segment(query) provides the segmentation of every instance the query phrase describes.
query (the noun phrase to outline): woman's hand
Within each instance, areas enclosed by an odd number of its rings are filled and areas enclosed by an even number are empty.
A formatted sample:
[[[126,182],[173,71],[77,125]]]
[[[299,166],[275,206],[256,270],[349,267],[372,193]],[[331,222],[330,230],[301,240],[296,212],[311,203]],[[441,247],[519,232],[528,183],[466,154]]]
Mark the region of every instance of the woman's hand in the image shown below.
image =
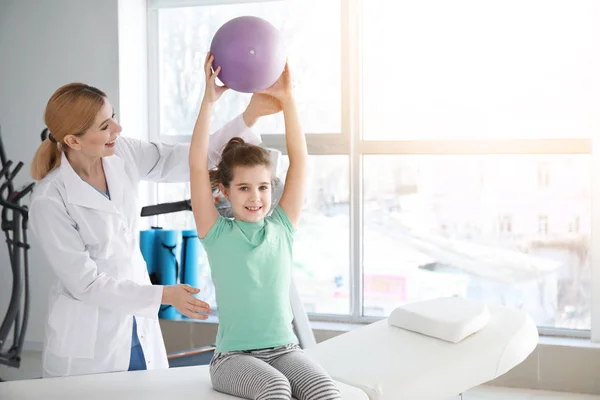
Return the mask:
[[[181,314],[194,319],[207,319],[209,316],[205,314],[211,313],[210,306],[206,303],[193,297],[192,294],[196,294],[200,292],[200,290],[189,285],[185,284],[174,285],[164,286],[161,304],[167,304],[176,308]]]
[[[252,127],[257,121],[261,117],[278,113],[283,109],[280,101],[271,95],[264,93],[254,93],[252,96],[249,104],[243,114],[244,121],[248,127]]]
[[[293,99],[293,81],[288,62],[286,60],[286,64],[282,73],[278,80],[270,87],[259,93],[270,95],[277,99],[283,105],[289,101]]]
[[[205,72],[206,84],[205,93],[203,101],[213,103],[217,101],[221,96],[229,88],[226,86],[221,86],[217,85],[216,80],[217,77],[220,72],[221,68],[220,66],[213,72],[212,64],[214,60],[214,56],[209,52],[206,57],[204,67]]]

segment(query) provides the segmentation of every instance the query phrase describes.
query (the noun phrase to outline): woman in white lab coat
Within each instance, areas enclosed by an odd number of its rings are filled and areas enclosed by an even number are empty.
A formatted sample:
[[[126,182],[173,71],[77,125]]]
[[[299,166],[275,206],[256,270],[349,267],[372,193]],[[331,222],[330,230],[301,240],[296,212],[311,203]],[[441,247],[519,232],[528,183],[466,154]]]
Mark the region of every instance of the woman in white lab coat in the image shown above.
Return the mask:
[[[159,182],[180,182],[189,180],[188,161],[189,145],[169,145],[147,142],[120,136],[121,130],[106,94],[86,84],[74,83],[59,88],[48,101],[44,117],[50,133],[38,149],[32,162],[32,177],[39,181],[33,193],[30,208],[30,224],[37,243],[58,278],[50,291],[43,357],[43,376],[63,376],[143,369],[168,368],[166,352],[158,320],[158,311],[161,304],[171,305],[187,317],[205,319],[209,306],[191,295],[199,291],[187,285],[160,286],[151,284],[146,265],[139,248],[137,188],[140,180]],[[211,136],[211,164],[218,164],[221,147],[232,137],[239,136],[252,143],[260,143],[260,137],[249,129],[259,117],[279,111],[279,105],[266,95],[254,95],[246,111]]]

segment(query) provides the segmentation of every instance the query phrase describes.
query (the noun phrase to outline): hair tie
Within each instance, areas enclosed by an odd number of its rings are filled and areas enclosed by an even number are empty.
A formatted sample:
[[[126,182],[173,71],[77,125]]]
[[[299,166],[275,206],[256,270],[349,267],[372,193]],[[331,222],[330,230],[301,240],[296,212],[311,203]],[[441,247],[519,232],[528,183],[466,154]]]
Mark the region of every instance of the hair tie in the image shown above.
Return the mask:
[[[53,143],[57,143],[57,140],[53,137],[51,133],[48,133],[48,139]]]

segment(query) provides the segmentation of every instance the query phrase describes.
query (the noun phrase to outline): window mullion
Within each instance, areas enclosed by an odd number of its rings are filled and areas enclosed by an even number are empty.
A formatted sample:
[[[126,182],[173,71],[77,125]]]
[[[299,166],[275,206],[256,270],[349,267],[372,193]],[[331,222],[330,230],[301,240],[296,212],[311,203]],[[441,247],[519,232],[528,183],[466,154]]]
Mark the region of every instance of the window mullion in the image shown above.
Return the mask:
[[[360,100],[360,9],[362,5],[362,0],[354,0],[343,3],[342,14],[342,26],[344,30],[341,38],[348,38],[343,47],[342,71],[349,81],[343,87],[345,100],[343,128],[348,132],[350,148],[349,166],[350,208],[350,296],[351,301],[350,310],[350,318],[352,322],[357,322],[361,319],[363,312],[363,243],[362,164],[362,155],[359,148],[362,128]]]
[[[600,342],[600,200],[600,162],[600,142],[594,139],[592,147],[592,159],[591,166],[592,170],[591,174],[592,178],[591,184],[592,190],[591,201],[591,236],[590,243],[591,259],[590,261],[591,271],[591,338],[593,342]]]
[[[148,73],[148,80],[147,84],[148,90],[148,125],[148,140],[153,141],[160,141],[160,113],[159,72],[159,11],[156,9],[148,8],[147,15]],[[147,195],[147,199],[148,204],[156,204],[158,201],[159,184],[154,182],[147,182],[145,188]],[[154,216],[149,218],[144,218],[144,223],[153,226],[157,226],[159,221],[158,216]]]

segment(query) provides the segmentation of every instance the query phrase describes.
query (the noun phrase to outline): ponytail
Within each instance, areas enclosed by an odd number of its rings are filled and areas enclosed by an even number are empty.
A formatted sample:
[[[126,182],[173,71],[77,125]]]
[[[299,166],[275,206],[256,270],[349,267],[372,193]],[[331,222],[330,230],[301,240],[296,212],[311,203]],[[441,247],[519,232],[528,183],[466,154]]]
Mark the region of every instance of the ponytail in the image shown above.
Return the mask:
[[[61,151],[58,146],[59,144],[46,139],[39,146],[31,162],[31,175],[33,179],[38,181],[44,178],[49,173],[58,167],[61,161]]]
[[[222,157],[225,157],[227,153],[234,150],[238,148],[243,148],[246,143],[241,137],[232,137],[225,146],[222,152]]]
[[[263,165],[269,169],[271,165],[269,152],[265,148],[245,142],[241,137],[232,137],[224,147],[222,152],[221,159],[216,169],[210,170],[209,175],[212,189],[215,189],[220,183],[228,189],[233,177],[233,171],[236,166],[250,166]]]
[[[218,186],[221,182],[220,175],[220,171],[217,169],[211,169],[213,170],[209,170],[209,175],[211,187],[213,190],[218,187]]]

